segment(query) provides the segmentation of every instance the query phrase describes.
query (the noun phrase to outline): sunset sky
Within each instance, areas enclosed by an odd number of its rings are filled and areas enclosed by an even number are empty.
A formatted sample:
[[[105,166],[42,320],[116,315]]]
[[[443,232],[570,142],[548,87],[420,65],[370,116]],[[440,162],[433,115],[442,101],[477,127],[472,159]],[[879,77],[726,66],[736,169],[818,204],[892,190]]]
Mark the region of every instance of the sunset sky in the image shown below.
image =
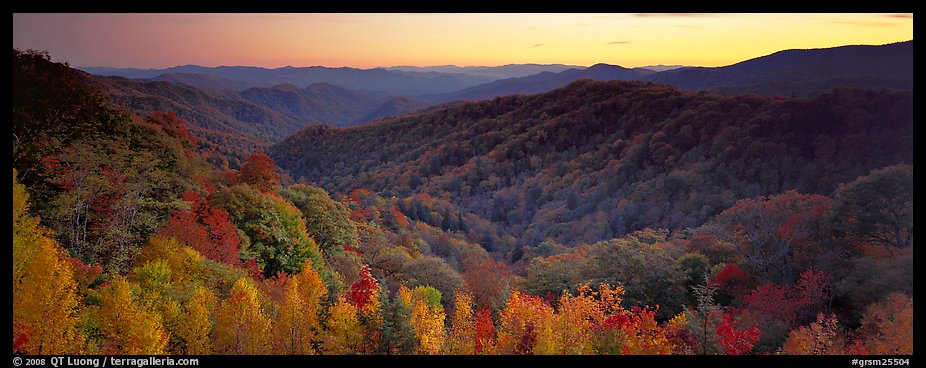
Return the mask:
[[[855,44],[883,44],[913,39],[913,14],[13,14],[13,47],[48,50],[55,61],[67,61],[74,66],[98,66],[158,68],[190,64],[207,66],[244,65],[267,67],[296,66],[346,66],[364,68],[401,65],[481,65],[490,66],[519,63],[591,65],[599,62],[631,67],[660,64],[722,66],[785,49],[828,47]]]

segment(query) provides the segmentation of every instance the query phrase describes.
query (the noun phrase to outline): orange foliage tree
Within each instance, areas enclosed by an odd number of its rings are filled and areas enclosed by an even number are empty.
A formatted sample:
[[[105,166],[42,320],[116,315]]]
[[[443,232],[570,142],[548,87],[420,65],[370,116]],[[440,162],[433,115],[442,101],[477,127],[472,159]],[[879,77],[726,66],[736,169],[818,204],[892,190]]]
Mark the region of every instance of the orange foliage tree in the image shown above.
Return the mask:
[[[264,313],[261,307],[258,290],[245,278],[241,278],[233,285],[227,300],[222,301],[218,309],[216,319],[216,352],[222,354],[251,355],[268,353],[271,322]]]
[[[45,231],[39,226],[39,219],[28,214],[28,195],[23,185],[19,184],[14,169],[13,176],[13,327],[14,351],[30,354],[53,354],[78,353],[82,338],[77,329],[77,286],[71,264],[63,250],[51,239],[45,235]]]

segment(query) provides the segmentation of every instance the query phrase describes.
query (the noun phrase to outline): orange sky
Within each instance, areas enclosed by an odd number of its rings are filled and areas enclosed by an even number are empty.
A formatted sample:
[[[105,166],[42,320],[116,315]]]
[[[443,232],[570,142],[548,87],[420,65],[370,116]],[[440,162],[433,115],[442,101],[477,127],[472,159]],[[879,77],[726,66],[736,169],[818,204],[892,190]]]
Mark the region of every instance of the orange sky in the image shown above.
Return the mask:
[[[13,14],[13,47],[48,50],[55,61],[67,61],[76,66],[105,66],[158,68],[189,64],[209,66],[228,65],[279,66],[347,66],[363,68],[400,65],[499,65],[515,63],[554,63],[584,65],[607,63],[631,67],[659,64],[722,66],[785,49],[827,47],[854,44],[882,44],[913,39],[913,14],[724,14]]]

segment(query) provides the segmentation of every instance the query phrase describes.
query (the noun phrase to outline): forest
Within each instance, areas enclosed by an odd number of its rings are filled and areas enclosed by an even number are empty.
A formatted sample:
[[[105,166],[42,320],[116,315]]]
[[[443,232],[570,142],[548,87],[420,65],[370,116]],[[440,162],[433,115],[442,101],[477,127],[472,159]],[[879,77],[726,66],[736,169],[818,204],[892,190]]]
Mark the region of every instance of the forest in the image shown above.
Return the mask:
[[[120,106],[66,64],[52,62],[48,53],[13,49],[13,354],[268,354],[291,355],[398,354],[722,354],[913,354],[912,93],[839,90],[808,100],[751,96],[724,97],[639,82],[580,82],[543,94],[453,104],[415,115],[344,128],[309,126],[265,152],[251,152],[236,170],[210,164],[188,124],[169,111],[142,115]]]

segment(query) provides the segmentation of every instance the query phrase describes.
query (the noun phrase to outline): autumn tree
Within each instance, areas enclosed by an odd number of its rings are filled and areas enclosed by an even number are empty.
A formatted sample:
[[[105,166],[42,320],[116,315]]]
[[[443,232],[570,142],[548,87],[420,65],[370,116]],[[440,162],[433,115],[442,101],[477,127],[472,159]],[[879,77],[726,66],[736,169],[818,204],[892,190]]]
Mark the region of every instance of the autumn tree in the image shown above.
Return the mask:
[[[446,353],[453,355],[470,355],[474,353],[474,346],[476,335],[476,325],[474,317],[473,302],[473,297],[471,293],[465,292],[458,292],[454,303],[453,314],[451,321],[451,329],[448,336]]]
[[[294,204],[301,211],[307,230],[318,244],[321,250],[325,253],[339,251],[345,246],[356,247],[358,239],[357,229],[353,221],[349,220],[349,210],[342,204],[331,199],[323,189],[303,184],[294,184],[279,192],[282,196]]]
[[[913,169],[911,165],[899,164],[872,171],[866,176],[862,176],[847,184],[842,185],[836,192],[832,210],[832,222],[837,229],[851,240],[895,248],[902,248],[913,245]]]
[[[182,322],[179,327],[179,332],[178,337],[184,341],[186,347],[182,350],[182,354],[197,355],[211,354],[213,351],[212,317],[216,302],[214,295],[206,288],[199,286],[193,292],[183,305],[184,312],[182,318]]]
[[[462,261],[464,271],[462,274],[463,283],[468,291],[472,292],[475,306],[479,308],[497,308],[501,307],[504,300],[503,292],[507,286],[507,282],[510,272],[508,268],[505,264],[479,252],[470,252],[465,255]]]
[[[272,158],[261,152],[254,152],[243,162],[241,168],[233,178],[233,183],[240,183],[247,184],[263,192],[275,192],[279,191],[281,187],[279,183],[280,175],[277,171]]]
[[[13,173],[13,326],[14,350],[22,353],[33,354],[69,354],[78,353],[82,338],[77,329],[78,318],[77,311],[78,306],[77,287],[70,262],[65,253],[54,241],[45,235],[45,231],[39,224],[39,219],[28,214],[29,197],[24,186],[18,183],[16,169]]]
[[[445,314],[440,302],[441,294],[437,289],[427,286],[419,286],[412,289],[401,287],[398,293],[403,303],[411,307],[411,322],[418,344],[417,353],[431,355],[440,354],[445,338],[444,322]]]
[[[321,310],[321,300],[326,294],[326,289],[321,279],[308,260],[301,273],[293,277],[284,277],[285,282],[281,305],[279,307],[279,314],[272,328],[273,349],[275,354],[300,355],[315,354],[314,343],[319,340],[321,329],[319,317]]]
[[[318,324],[317,316],[304,310],[304,303],[299,292],[299,282],[294,278],[288,278],[285,285],[284,301],[279,307],[279,316],[273,326],[272,336],[273,350],[274,354],[299,355],[305,355],[313,352],[312,343]]]
[[[235,283],[229,294],[227,299],[221,302],[216,315],[216,333],[215,348],[217,353],[225,354],[244,355],[266,354],[270,352],[270,336],[271,322],[264,313],[259,300],[259,291],[247,280],[242,278]]]
[[[168,221],[161,230],[161,234],[175,237],[207,258],[224,263],[235,265],[240,263],[238,251],[240,240],[235,225],[231,221],[228,214],[224,209],[210,205],[205,198],[194,191],[188,189],[182,197],[183,201],[189,203],[190,209],[173,212]]]
[[[786,354],[797,355],[826,355],[847,354],[846,345],[845,332],[839,323],[835,315],[824,316],[821,312],[818,316],[816,321],[806,326],[802,326],[789,332],[787,339],[782,346],[782,352]]]
[[[494,354],[496,351],[497,341],[496,343],[495,325],[491,316],[491,312],[487,309],[480,309],[475,312],[475,331],[473,353],[476,354]]]
[[[890,294],[882,300],[869,306],[861,321],[859,331],[864,340],[863,345],[870,354],[889,355],[908,355],[913,354],[913,299],[902,293],[896,292]]]
[[[814,238],[823,224],[824,217],[830,207],[830,200],[825,196],[800,194],[795,191],[789,191],[780,195],[739,200],[733,206],[716,216],[714,221],[723,228],[723,234],[731,239],[739,252],[764,281],[772,281],[778,283],[789,283],[794,281],[798,269],[795,264],[799,258],[815,251],[817,242]]]
[[[214,193],[215,201],[227,210],[232,220],[247,238],[248,248],[243,258],[254,258],[262,268],[264,277],[271,277],[280,272],[295,274],[300,272],[307,259],[311,259],[313,266],[326,282],[331,282],[331,277],[316,243],[309,236],[299,210],[286,200],[274,194],[261,192],[247,185],[237,185]]]
[[[518,291],[514,291],[508,299],[504,309],[500,312],[497,333],[497,342],[498,352],[502,354],[551,354],[556,351],[552,343],[552,331],[553,309],[539,297],[522,294]]]
[[[367,308],[373,304],[378,302],[378,298],[380,289],[376,279],[372,276],[370,268],[367,266],[362,268],[359,275],[361,279],[351,284],[347,293],[347,301],[355,306],[360,310]]]
[[[592,335],[594,325],[603,319],[604,312],[595,299],[597,293],[593,293],[589,285],[581,285],[577,295],[573,296],[565,290],[559,299],[559,307],[555,322],[554,335],[557,354],[589,354],[593,352]]]
[[[751,352],[755,343],[759,340],[760,330],[754,325],[751,327],[743,329],[738,328],[733,321],[730,313],[723,313],[721,322],[716,325],[717,342],[720,348],[728,355],[739,355]]]
[[[325,337],[323,346],[326,352],[339,355],[354,354],[358,351],[363,339],[363,328],[357,314],[357,307],[350,303],[344,297],[339,297],[335,303],[329,308],[329,316],[325,322]]]
[[[166,353],[169,337],[161,322],[156,311],[140,302],[134,296],[133,286],[125,278],[120,277],[112,281],[110,285],[102,289],[100,294],[100,304],[96,312],[99,317],[100,330],[104,336],[102,351],[107,354],[127,354],[131,355],[152,354],[162,354]]]

